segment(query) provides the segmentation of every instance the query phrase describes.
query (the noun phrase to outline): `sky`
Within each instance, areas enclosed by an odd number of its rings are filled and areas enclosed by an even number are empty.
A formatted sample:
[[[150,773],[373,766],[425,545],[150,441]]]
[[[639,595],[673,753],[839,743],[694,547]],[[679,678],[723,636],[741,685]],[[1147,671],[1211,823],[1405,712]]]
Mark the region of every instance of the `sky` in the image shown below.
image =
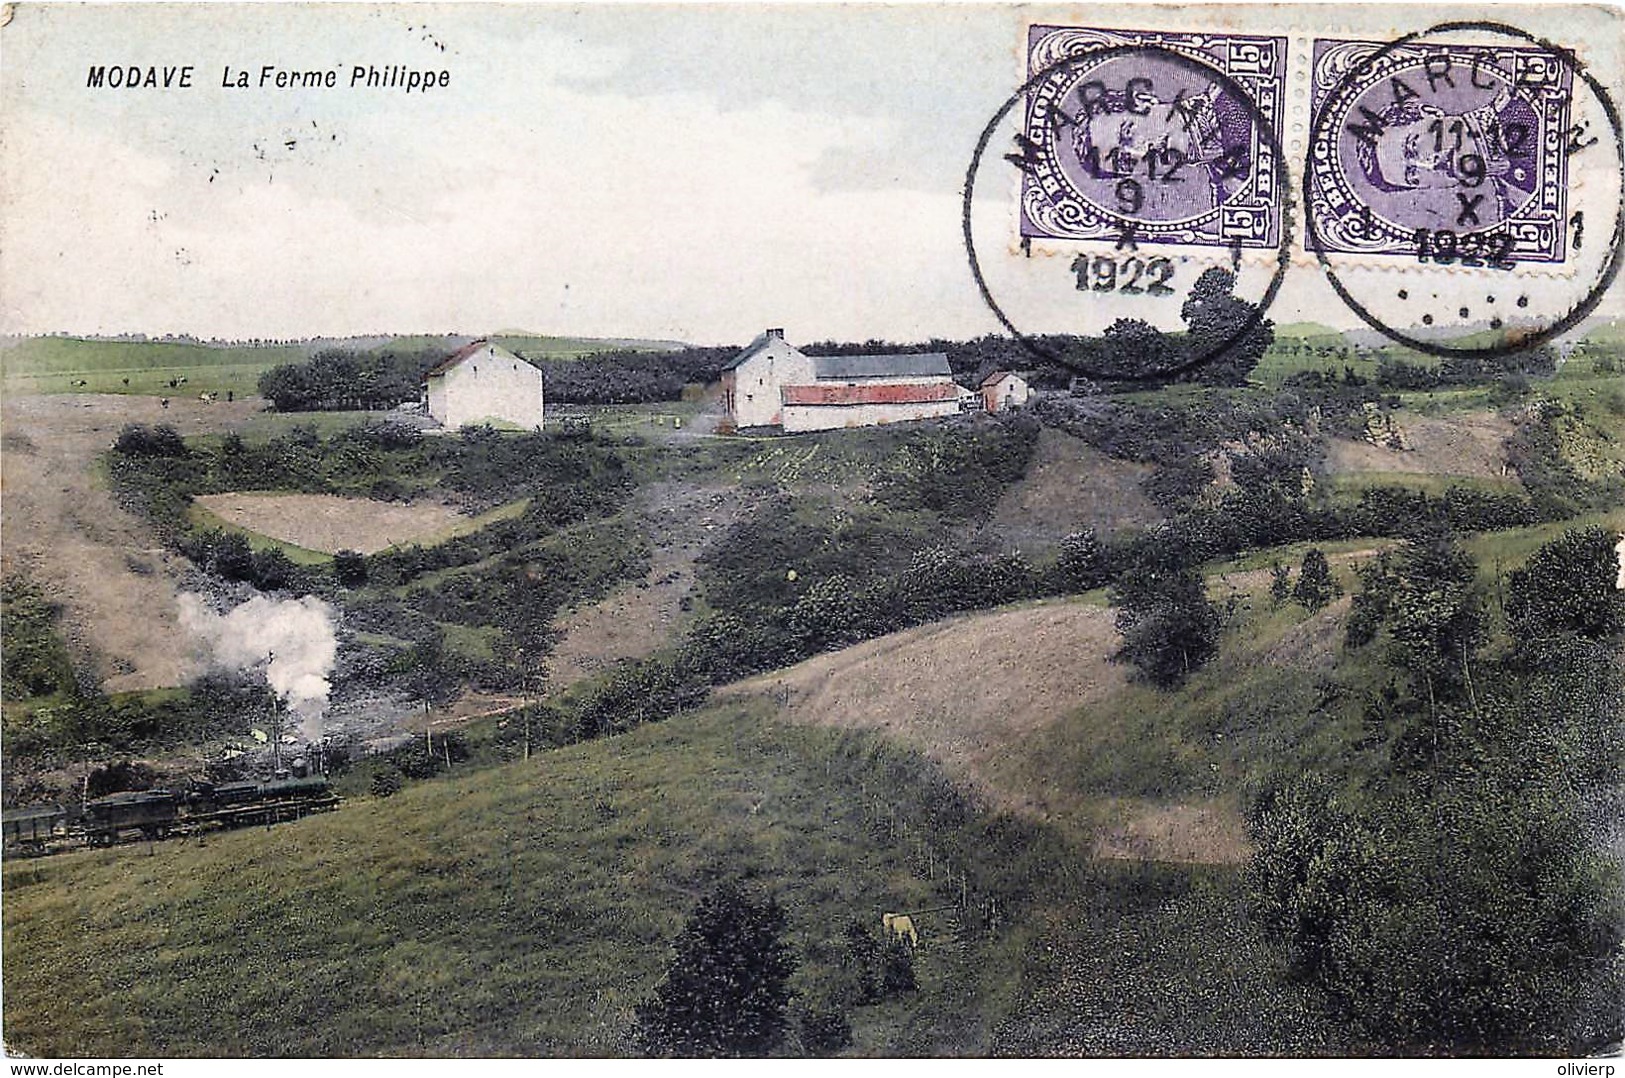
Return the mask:
[[[238,339],[521,329],[536,333],[738,342],[773,324],[796,340],[960,337],[999,330],[967,267],[960,200],[979,134],[1021,80],[1023,28],[1034,20],[1100,26],[1101,8],[1037,9],[989,5],[821,6],[311,5],[19,6],[0,34],[0,333],[178,333]],[[1015,261],[1013,181],[997,161],[977,173],[976,234],[996,287],[1020,291],[1038,263],[1054,294],[1007,303],[1026,331],[1095,331],[1130,307],[1080,303],[1056,260]],[[1116,26],[1293,28],[1295,50],[1306,47],[1306,28],[1334,17],[1345,32],[1411,31],[1415,8],[1361,12],[1321,9],[1111,9]],[[1299,253],[1271,312],[1275,320],[1359,324]],[[190,89],[87,88],[90,67],[193,65]],[[424,92],[348,86],[354,65],[448,72],[449,85]],[[1620,73],[1618,34],[1582,32],[1573,19],[1503,9],[1580,36],[1596,69]],[[339,73],[335,89],[226,88],[240,71],[257,84],[262,68]],[[1301,155],[1302,131],[1286,133],[1295,158]],[[1541,283],[1557,305],[1565,284]]]

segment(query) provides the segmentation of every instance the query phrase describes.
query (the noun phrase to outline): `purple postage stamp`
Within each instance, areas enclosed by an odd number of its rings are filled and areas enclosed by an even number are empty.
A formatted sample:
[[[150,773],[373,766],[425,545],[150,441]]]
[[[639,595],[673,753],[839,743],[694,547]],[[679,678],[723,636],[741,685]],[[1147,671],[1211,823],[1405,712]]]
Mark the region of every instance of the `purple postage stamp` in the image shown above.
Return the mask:
[[[1564,142],[1572,88],[1572,67],[1553,52],[1530,45],[1473,45],[1315,40],[1313,61],[1311,154],[1307,191],[1307,243],[1320,252],[1428,257],[1430,251],[1498,267],[1517,262],[1563,262],[1565,254],[1565,207],[1568,165]]]
[[[1023,125],[1023,172],[1020,227],[1023,237],[1071,240],[1115,240],[1129,231],[1137,242],[1253,248],[1275,247],[1280,241],[1282,198],[1275,155],[1279,153],[1287,47],[1285,38],[1238,34],[1116,30],[1039,25],[1029,28],[1027,58],[1031,85]]]

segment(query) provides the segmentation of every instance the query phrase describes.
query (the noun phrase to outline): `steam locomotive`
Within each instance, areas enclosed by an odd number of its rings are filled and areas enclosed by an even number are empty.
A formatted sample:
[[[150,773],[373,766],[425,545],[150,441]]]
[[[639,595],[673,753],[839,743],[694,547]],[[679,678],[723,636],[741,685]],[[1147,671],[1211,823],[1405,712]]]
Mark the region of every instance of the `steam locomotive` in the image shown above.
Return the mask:
[[[75,805],[42,805],[0,813],[5,855],[38,855],[81,846],[109,846],[124,842],[148,841],[215,830],[281,822],[332,809],[341,802],[323,775],[259,783],[246,781],[221,784],[199,784],[184,792],[159,789],[114,794]]]

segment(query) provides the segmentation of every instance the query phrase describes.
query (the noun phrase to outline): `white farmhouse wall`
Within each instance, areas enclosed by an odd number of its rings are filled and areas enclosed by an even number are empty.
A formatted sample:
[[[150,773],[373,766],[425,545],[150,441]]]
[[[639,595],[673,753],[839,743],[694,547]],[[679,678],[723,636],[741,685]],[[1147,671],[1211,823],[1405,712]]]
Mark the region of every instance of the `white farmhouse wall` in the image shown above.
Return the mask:
[[[489,345],[465,357],[454,366],[428,379],[428,403],[430,414],[449,429],[489,422],[504,422],[528,429],[542,426],[544,419],[543,375],[539,369],[499,346]]]
[[[780,337],[773,337],[756,353],[732,371],[732,385],[724,384],[725,392],[732,392],[732,412],[738,427],[778,426],[781,421],[781,387],[788,384],[810,383],[815,380],[813,360],[790,346]]]
[[[809,405],[788,405],[783,408],[783,429],[787,432],[804,432],[865,426],[943,417],[958,414],[961,409],[957,400],[902,404]]]

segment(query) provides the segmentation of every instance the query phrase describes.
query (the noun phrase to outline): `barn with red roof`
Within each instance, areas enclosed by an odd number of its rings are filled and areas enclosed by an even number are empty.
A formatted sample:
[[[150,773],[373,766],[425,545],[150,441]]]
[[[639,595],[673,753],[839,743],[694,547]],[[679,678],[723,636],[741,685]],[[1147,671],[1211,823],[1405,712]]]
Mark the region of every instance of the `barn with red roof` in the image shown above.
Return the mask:
[[[970,393],[953,382],[946,353],[927,353],[809,356],[785,342],[782,329],[767,329],[723,369],[721,389],[726,421],[738,428],[777,427],[791,433],[926,419],[957,414]]]

